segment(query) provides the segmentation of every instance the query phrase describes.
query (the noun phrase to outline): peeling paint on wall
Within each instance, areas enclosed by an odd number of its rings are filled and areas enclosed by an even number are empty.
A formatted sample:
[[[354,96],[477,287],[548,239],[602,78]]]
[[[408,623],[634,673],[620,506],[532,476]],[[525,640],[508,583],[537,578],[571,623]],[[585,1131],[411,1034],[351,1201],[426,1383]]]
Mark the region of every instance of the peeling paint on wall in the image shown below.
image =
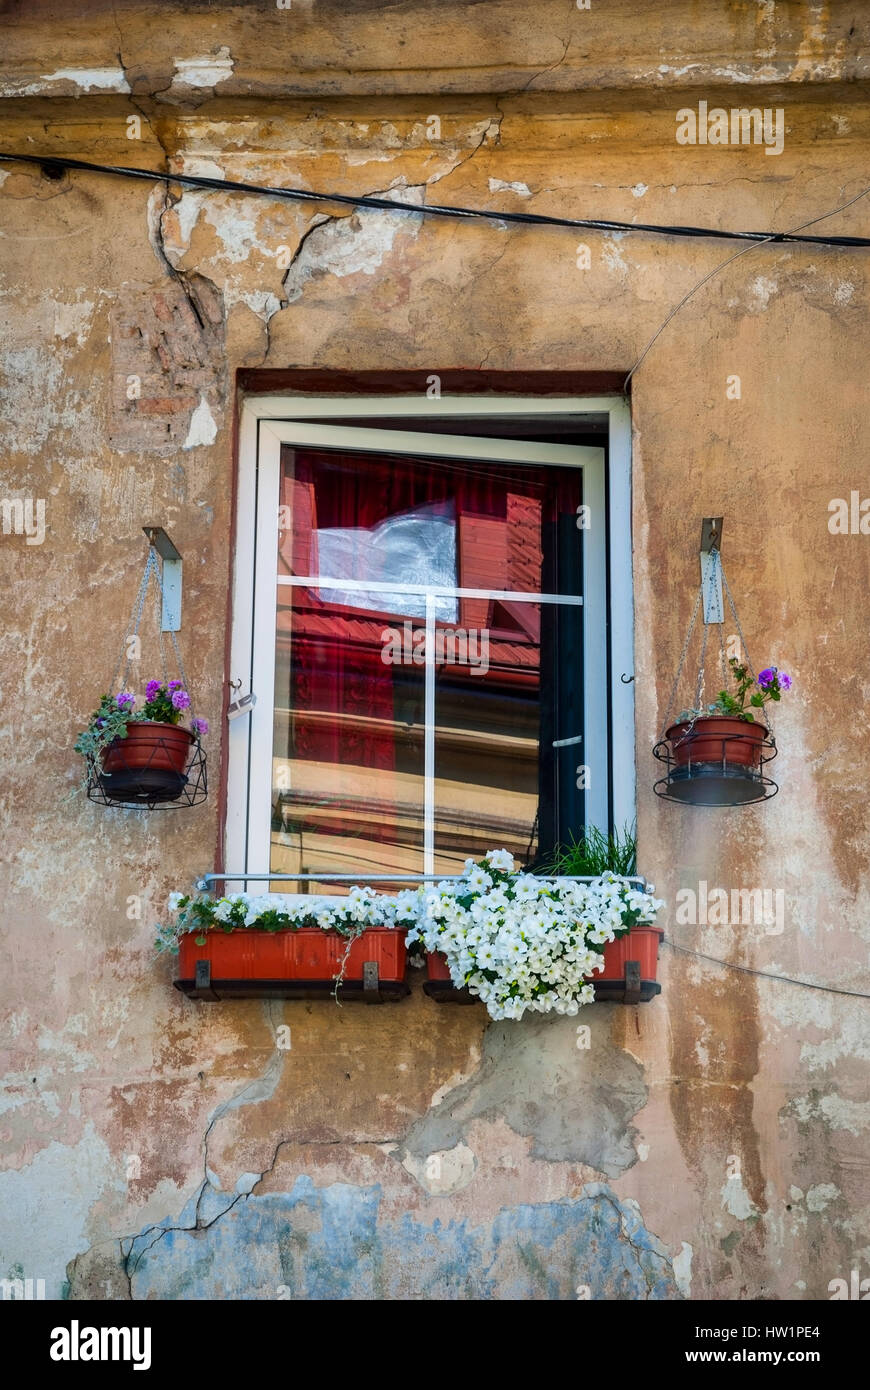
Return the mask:
[[[609,1006],[599,1006],[590,1022],[593,1037],[589,1049],[577,1048],[577,1030],[573,1020],[534,1016],[524,1018],[521,1030],[508,1023],[488,1026],[479,1070],[411,1128],[402,1143],[403,1161],[415,1171],[432,1154],[454,1149],[464,1137],[472,1119],[502,1115],[515,1132],[532,1138],[531,1154],[555,1161],[576,1161],[614,1177],[638,1161],[629,1120],[645,1105],[647,1094],[642,1065],[610,1043],[608,1023]]]
[[[338,1183],[322,1189],[301,1174],[290,1193],[280,1196],[242,1193],[233,1203],[207,1215],[196,1228],[187,1227],[203,1203],[190,1204],[178,1225],[153,1226],[125,1245],[124,1262],[131,1297],[138,1299],[482,1299],[535,1300],[668,1299],[681,1297],[669,1254],[631,1206],[621,1203],[605,1184],[589,1183],[577,1199],[504,1209],[490,1225],[436,1220],[430,1224],[386,1210],[382,1191]],[[71,1271],[71,1298],[88,1297],[93,1273],[81,1259]],[[103,1263],[98,1263],[99,1279],[106,1278]]]

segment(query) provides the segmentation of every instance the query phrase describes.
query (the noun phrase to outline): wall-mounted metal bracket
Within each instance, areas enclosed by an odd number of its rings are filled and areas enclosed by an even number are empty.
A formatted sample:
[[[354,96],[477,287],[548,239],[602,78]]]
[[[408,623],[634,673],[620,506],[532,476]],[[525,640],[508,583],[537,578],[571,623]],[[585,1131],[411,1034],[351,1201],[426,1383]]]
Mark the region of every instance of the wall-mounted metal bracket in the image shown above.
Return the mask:
[[[701,582],[703,595],[702,602],[704,622],[708,624],[721,624],[724,620],[720,554],[723,523],[724,517],[703,518],[700,551]]]
[[[196,960],[195,965],[195,979],[194,983],[195,997],[215,1001],[219,998],[212,987],[211,974],[211,964],[209,960]]]
[[[162,558],[162,585],[163,597],[161,627],[163,632],[175,632],[181,629],[182,570],[182,556],[163,527],[146,525],[143,529],[150,543]]]
[[[367,1004],[378,1004],[382,1002],[379,985],[379,972],[378,963],[374,961],[368,961],[363,963],[363,996]]]
[[[641,1002],[642,985],[640,969],[640,963],[636,961],[627,961],[625,967],[625,985],[623,997],[623,1002],[630,1005]]]

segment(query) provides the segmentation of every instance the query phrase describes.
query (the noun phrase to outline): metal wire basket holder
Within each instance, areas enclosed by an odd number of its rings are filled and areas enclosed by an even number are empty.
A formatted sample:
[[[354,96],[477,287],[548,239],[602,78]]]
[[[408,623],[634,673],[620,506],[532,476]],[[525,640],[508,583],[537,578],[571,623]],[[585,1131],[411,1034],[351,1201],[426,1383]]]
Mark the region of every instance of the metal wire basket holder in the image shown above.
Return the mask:
[[[720,661],[724,688],[732,682],[725,651],[723,588],[742,644],[743,661],[755,679],[737,610],[723,569],[719,547],[722,518],[707,518],[702,529],[701,566],[702,578],[669,700],[659,741],[653,747],[653,756],[667,768],[666,775],[655,781],[654,790],[659,797],[685,804],[713,806],[743,805],[770,799],[779,788],[764,770],[777,754],[776,743],[765,706],[757,710],[759,720],[746,721],[727,715],[698,716],[670,723],[674,705],[699,611],[704,604],[703,632],[693,708],[705,709],[705,665],[710,627],[718,627]]]
[[[175,725],[146,721],[129,724],[127,738],[116,739],[100,756],[88,758],[87,798],[105,806],[167,810],[195,806],[207,798],[207,764],[199,733]],[[148,588],[152,575],[156,582],[158,643],[164,686],[170,679],[163,631],[169,630],[179,678],[185,691],[189,688],[175,631],[180,624],[180,592],[175,610],[178,616],[174,624],[166,618],[171,609],[163,584],[155,541],[163,545],[163,556],[171,555],[180,568],[180,556],[161,528],[145,528],[150,541],[147,561],[110,690],[126,690],[134,638],[138,638]],[[192,703],[187,714],[195,714]]]

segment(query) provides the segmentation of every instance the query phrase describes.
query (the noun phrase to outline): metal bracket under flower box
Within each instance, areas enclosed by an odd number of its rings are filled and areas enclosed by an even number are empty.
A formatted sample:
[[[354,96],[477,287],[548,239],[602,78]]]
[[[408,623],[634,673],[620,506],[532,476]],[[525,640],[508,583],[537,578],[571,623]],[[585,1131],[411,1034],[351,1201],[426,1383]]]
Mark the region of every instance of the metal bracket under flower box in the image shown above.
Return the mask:
[[[625,967],[625,977],[621,980],[594,981],[594,1002],[613,1002],[630,1005],[649,1002],[661,993],[661,984],[655,980],[642,980],[640,961],[627,961]],[[457,989],[450,981],[428,980],[423,985],[424,994],[438,1003],[463,1004],[474,1004],[480,1002],[466,989]]]
[[[703,518],[700,551],[703,620],[707,624],[721,624],[724,620],[724,613],[720,555],[723,517]]]
[[[594,986],[596,1002],[614,1002],[630,1005],[649,1002],[661,993],[661,984],[653,980],[642,980],[640,962],[636,961],[627,961],[625,967],[625,976],[623,980],[595,982]]]
[[[162,609],[161,630],[165,632],[178,632],[181,627],[182,572],[182,556],[163,527],[145,525],[143,529],[151,545],[162,558]]]
[[[306,980],[213,979],[209,960],[197,960],[194,980],[180,979],[174,982],[175,988],[192,1000],[215,1002],[235,998],[253,998],[320,999],[333,997],[336,983],[332,980]],[[340,986],[339,997],[344,1002],[356,1000],[371,1004],[380,1004],[405,997],[410,994],[410,986],[404,981],[380,980],[377,960],[364,963],[361,980],[343,980]]]

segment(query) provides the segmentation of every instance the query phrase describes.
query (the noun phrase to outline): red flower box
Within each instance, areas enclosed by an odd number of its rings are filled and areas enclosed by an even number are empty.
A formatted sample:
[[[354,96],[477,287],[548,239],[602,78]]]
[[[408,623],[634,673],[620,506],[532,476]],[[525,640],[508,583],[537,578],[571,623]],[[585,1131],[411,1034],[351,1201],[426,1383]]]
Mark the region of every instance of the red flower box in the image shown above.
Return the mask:
[[[258,997],[264,995],[309,997],[330,993],[345,961],[340,987],[342,995],[360,995],[375,1002],[383,995],[400,996],[410,992],[405,982],[406,958],[405,929],[399,928],[370,927],[351,941],[339,932],[309,927],[272,932],[256,928],[243,928],[227,932],[218,929],[206,930],[204,945],[195,944],[200,933],[186,933],[179,943],[179,976],[174,985],[190,997],[211,999],[233,996]]]
[[[596,1000],[631,1003],[648,1002],[662,990],[656,981],[659,944],[664,934],[664,928],[650,924],[639,924],[623,936],[604,945],[604,970],[587,977],[594,984]],[[427,981],[423,991],[439,1002],[474,1002],[475,998],[465,989],[457,989],[452,984],[446,958],[442,952],[427,953]]]
[[[446,1002],[462,1004],[471,1004],[479,1001],[467,988],[457,988],[453,985],[445,954],[438,952],[428,952],[426,956],[427,972],[427,980],[423,987],[425,993],[437,1002]]]
[[[605,944],[603,972],[595,972],[588,978],[594,984],[596,1000],[608,1000],[627,1003],[647,1002],[661,992],[661,987],[656,981],[659,944],[664,934],[663,928],[653,924],[638,924],[623,936]],[[632,962],[637,963],[637,970],[631,967]]]
[[[429,980],[438,981],[452,981],[447,961],[446,954],[439,952],[428,952],[427,957],[427,975]]]

